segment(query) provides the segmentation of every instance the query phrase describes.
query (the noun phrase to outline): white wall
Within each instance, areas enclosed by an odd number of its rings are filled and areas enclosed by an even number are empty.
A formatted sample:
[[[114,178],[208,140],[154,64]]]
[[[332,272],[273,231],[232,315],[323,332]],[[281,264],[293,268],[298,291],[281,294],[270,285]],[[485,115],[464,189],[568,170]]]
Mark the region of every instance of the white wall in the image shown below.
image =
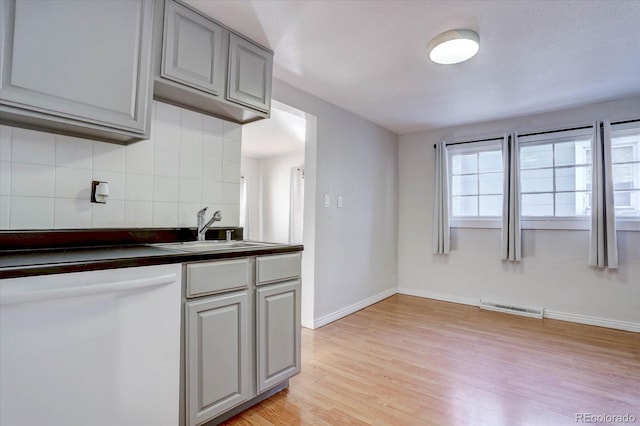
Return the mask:
[[[241,174],[247,183],[248,211],[248,218],[249,226],[244,228],[244,239],[258,240],[262,240],[261,223],[260,216],[261,218],[261,159],[242,156],[241,159]]]
[[[273,98],[317,117],[316,161],[309,161],[309,142],[308,137],[305,164],[305,177],[311,166],[316,166],[314,245],[314,296],[313,326],[320,326],[394,293],[396,289],[397,247],[397,141],[396,135],[364,119],[278,80],[274,80]],[[336,208],[336,198],[339,194],[344,196],[344,208]],[[330,195],[331,205],[327,208],[323,207],[324,194]],[[307,227],[305,222],[305,245],[307,240]]]
[[[261,160],[262,188],[262,203],[263,237],[264,241],[275,242],[288,243],[289,237],[290,193],[290,180],[292,167],[304,167],[304,159],[305,151],[297,151],[297,152],[265,158]]]
[[[472,304],[477,304],[481,298],[518,305],[544,307],[550,317],[640,331],[640,232],[618,231],[618,240],[620,268],[617,272],[594,270],[587,265],[589,231],[523,230],[523,261],[518,265],[507,265],[500,261],[500,229],[452,229],[452,253],[447,256],[434,256],[431,249],[432,231],[434,143],[442,139],[451,141],[498,136],[505,132],[516,131],[522,133],[540,130],[551,130],[589,124],[596,119],[624,120],[640,117],[640,97],[533,116],[456,127],[401,136],[399,142],[399,241],[398,282],[399,292]]]
[[[216,210],[222,210],[223,220],[217,226],[237,226],[239,220],[240,166],[242,126],[163,103],[154,102],[151,138],[125,146],[4,126],[0,126],[0,229],[52,229],[126,227],[192,227],[196,225],[197,210],[209,205],[208,217]],[[106,204],[90,203],[91,180],[109,181],[110,195]]]

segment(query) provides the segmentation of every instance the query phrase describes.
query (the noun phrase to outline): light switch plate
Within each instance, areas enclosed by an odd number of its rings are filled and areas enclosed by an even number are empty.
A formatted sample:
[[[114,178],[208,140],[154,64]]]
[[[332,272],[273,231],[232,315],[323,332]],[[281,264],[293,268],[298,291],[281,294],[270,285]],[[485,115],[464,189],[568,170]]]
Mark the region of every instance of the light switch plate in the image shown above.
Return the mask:
[[[338,195],[337,198],[337,206],[338,208],[342,208],[343,206],[343,197],[342,195]]]
[[[330,199],[329,195],[325,194],[324,197],[324,207],[326,208],[330,206]]]

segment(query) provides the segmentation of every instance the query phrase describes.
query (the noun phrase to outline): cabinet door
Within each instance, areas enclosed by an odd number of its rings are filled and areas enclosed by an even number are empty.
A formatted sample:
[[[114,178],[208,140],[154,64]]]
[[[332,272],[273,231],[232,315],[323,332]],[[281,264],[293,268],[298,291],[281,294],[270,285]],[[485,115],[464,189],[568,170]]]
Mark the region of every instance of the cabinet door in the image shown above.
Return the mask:
[[[300,295],[301,282],[297,280],[263,287],[257,289],[257,348],[258,392],[261,392],[287,379],[300,372],[300,336],[301,332]]]
[[[183,6],[168,0],[165,7],[165,21],[161,76],[215,95],[219,95],[221,91],[222,53],[222,46],[223,28],[220,26]]]
[[[186,303],[186,379],[187,425],[194,426],[216,416],[248,399],[248,345],[247,312],[248,300],[247,291],[236,293],[226,294]]]
[[[1,58],[0,105],[46,115],[50,121],[73,120],[143,135],[150,129],[147,111],[151,102],[151,57],[153,2],[148,0],[118,1],[69,1],[7,0],[0,4],[1,31],[0,44]]]
[[[273,60],[273,54],[234,34],[230,34],[227,99],[258,110],[268,112],[270,108]]]

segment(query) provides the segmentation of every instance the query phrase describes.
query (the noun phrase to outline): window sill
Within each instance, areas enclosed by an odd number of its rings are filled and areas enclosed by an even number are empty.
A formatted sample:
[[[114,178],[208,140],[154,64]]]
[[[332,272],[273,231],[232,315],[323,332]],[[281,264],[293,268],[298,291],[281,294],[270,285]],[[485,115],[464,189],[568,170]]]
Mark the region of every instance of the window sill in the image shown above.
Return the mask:
[[[547,218],[523,218],[521,221],[521,229],[571,230],[584,230],[588,231],[590,228],[591,218],[557,218],[553,219]],[[450,221],[450,228],[467,228],[490,229],[501,229],[502,225],[502,219],[492,218],[452,218]],[[625,219],[616,219],[616,231],[640,231],[640,219]]]

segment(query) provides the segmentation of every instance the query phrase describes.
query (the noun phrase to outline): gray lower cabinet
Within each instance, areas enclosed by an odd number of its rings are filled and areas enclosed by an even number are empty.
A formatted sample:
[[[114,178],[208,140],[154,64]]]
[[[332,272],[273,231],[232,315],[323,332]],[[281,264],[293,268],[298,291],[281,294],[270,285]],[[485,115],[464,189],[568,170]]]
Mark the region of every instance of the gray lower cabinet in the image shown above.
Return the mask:
[[[161,76],[217,96],[222,93],[222,70],[223,55],[222,50],[223,28],[210,20],[180,4],[172,1],[166,3],[162,57],[162,63]]]
[[[28,1],[3,0],[0,4],[0,108],[2,122],[20,126],[73,134],[123,143],[149,137],[152,93],[151,59],[153,30],[153,0],[105,1]]]
[[[248,399],[249,395],[248,294],[245,290],[240,292],[228,293],[187,302],[185,306],[186,312],[186,343],[185,347],[186,369],[186,421],[188,426],[195,426],[217,416]]]
[[[256,298],[257,320],[257,382],[258,392],[264,391],[300,372],[300,298],[301,284],[300,280],[286,282],[258,287]]]

